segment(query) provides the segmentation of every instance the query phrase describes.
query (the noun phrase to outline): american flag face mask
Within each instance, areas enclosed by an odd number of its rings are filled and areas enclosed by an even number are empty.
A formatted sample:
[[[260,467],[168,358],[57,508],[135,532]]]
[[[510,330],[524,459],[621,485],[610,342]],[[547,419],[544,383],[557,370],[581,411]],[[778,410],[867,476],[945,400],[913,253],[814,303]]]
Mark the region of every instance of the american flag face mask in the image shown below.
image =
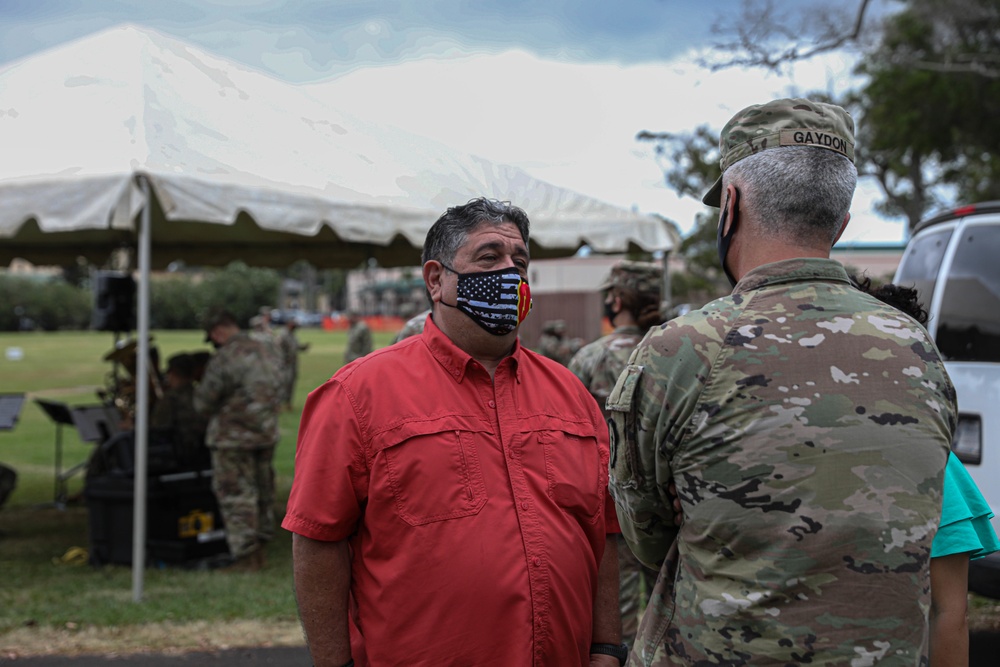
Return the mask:
[[[456,308],[466,314],[482,328],[493,335],[502,336],[513,332],[526,317],[532,306],[529,284],[513,267],[484,272],[460,273],[442,263],[444,267],[458,276],[456,305],[440,301],[443,305]]]

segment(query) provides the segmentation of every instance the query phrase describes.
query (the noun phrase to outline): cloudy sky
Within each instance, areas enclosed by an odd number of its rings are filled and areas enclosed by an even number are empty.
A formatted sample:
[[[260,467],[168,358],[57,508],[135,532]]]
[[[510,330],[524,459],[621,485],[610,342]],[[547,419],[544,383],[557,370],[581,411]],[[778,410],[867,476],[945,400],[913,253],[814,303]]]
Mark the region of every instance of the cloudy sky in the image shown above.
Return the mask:
[[[688,230],[700,205],[697,201],[680,199],[667,189],[648,146],[634,140],[639,130],[685,132],[704,122],[718,130],[739,108],[774,97],[820,91],[839,92],[850,85],[850,57],[836,56],[805,64],[782,77],[757,71],[725,70],[713,73],[696,66],[695,55],[712,45],[712,25],[740,8],[740,0],[474,0],[371,1],[177,0],[3,0],[0,4],[0,68],[44,50],[126,22],[147,28],[289,82],[315,87],[333,103],[379,122],[391,123],[498,162],[513,163],[546,180],[625,207],[666,216]],[[878,218],[870,209],[878,190],[868,183],[860,189],[845,242],[900,241],[903,237],[903,222]],[[775,0],[777,5],[799,6],[802,0]]]

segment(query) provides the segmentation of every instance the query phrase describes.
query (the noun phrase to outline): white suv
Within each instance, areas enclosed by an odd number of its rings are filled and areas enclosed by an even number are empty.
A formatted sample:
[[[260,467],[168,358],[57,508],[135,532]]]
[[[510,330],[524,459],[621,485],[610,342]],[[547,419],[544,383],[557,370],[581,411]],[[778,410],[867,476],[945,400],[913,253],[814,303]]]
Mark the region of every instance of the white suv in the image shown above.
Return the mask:
[[[916,287],[923,305],[929,312],[928,329],[940,350],[957,391],[959,424],[952,450],[963,462],[993,510],[1000,514],[1000,201],[962,207],[927,219],[919,224],[908,244],[894,279],[895,284]],[[971,562],[969,584],[971,591],[1000,599],[1000,557],[1000,553]],[[1000,534],[1000,518],[994,517],[992,526]]]

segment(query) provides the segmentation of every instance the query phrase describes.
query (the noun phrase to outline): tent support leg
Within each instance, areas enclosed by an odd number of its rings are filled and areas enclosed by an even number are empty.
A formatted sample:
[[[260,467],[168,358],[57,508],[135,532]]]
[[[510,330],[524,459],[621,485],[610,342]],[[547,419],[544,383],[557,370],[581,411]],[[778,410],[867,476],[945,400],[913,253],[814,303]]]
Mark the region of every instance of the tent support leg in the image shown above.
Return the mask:
[[[138,326],[135,439],[135,457],[133,507],[132,597],[134,602],[141,602],[143,595],[146,533],[149,388],[149,382],[144,380],[150,377],[149,360],[149,290],[149,277],[151,260],[151,190],[148,180],[140,174],[137,178],[143,193],[144,201],[140,219],[140,226],[138,238],[138,266],[140,275],[138,282]]]

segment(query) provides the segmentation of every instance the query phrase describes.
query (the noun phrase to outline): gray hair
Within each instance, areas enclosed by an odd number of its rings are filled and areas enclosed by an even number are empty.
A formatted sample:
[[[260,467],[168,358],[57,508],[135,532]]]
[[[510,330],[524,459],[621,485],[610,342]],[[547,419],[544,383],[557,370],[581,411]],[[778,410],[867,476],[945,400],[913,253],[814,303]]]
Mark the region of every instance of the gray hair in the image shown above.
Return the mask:
[[[789,146],[759,152],[732,165],[723,175],[723,188],[733,183],[740,191],[742,206],[758,223],[765,235],[786,239],[804,246],[832,245],[849,210],[857,182],[857,169],[849,159],[832,151],[808,147]]]
[[[467,242],[469,234],[481,225],[486,224],[497,226],[507,223],[514,223],[527,247],[529,240],[529,221],[526,213],[521,209],[509,203],[493,199],[477,198],[470,201],[466,204],[449,208],[432,226],[426,236],[421,259],[422,265],[433,259],[451,266],[458,250]]]

